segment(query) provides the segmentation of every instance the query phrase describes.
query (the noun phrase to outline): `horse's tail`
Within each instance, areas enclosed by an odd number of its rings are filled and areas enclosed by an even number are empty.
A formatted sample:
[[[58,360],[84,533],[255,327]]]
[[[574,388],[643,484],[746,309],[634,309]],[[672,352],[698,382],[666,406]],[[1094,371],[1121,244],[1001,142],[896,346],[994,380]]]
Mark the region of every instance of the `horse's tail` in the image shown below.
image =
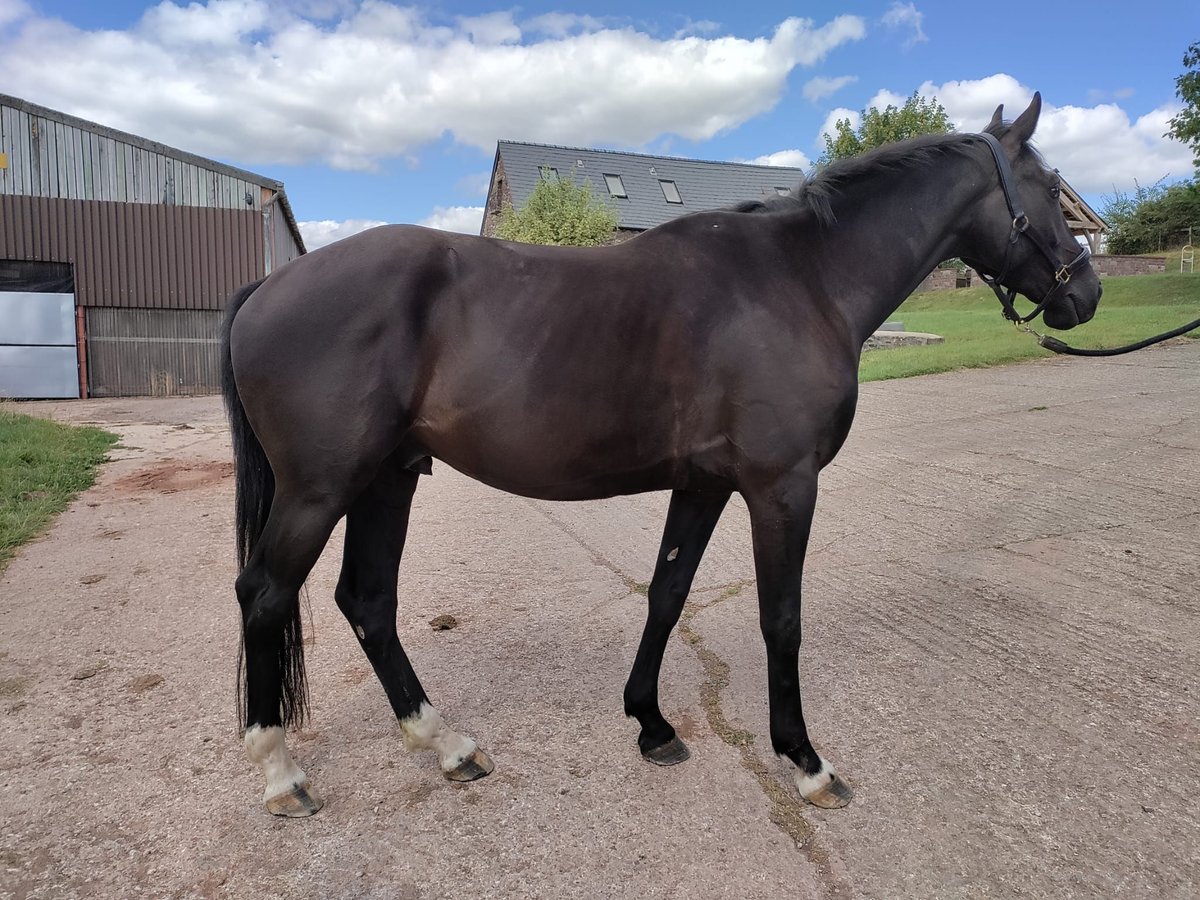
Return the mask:
[[[261,284],[260,280],[239,288],[228,301],[221,333],[221,377],[223,398],[230,427],[235,467],[235,527],[239,573],[244,569],[265,526],[274,494],[274,475],[264,451],[247,418],[234,377],[231,352],[231,333],[234,320],[242,305]]]
[[[266,454],[246,415],[234,376],[231,351],[231,331],[238,310],[265,279],[260,279],[237,290],[228,301],[221,333],[221,376],[223,397],[230,428],[235,468],[235,530],[239,573],[245,569],[265,528],[275,493],[275,477]],[[300,609],[297,597],[286,624],[278,655],[282,670],[281,716],[283,725],[302,724],[307,710],[307,698]],[[247,725],[245,646],[245,625],[239,647],[237,703],[241,724]]]

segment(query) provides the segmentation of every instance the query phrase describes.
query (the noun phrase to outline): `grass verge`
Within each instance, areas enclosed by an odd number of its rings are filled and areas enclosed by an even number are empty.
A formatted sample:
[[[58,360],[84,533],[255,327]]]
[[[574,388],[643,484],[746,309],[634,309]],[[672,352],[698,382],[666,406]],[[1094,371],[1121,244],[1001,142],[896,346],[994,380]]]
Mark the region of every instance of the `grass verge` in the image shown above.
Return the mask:
[[[0,404],[0,571],[6,566],[18,547],[42,532],[50,521],[80,493],[94,483],[97,467],[106,459],[108,450],[117,440],[116,436],[97,428],[71,426],[15,413],[8,404]]]
[[[918,347],[907,347],[864,353],[860,367],[860,381],[871,381],[971,368],[987,367],[1027,359],[1053,356],[1033,339],[1003,320],[995,295],[985,285],[967,289],[919,293],[907,299],[890,319],[902,321],[907,331],[929,332],[944,336],[944,344]],[[1074,346],[1094,348],[1117,346],[1160,333],[1200,317],[1200,274],[1170,274],[1104,278],[1104,294],[1094,320],[1068,332],[1052,332]],[[1047,330],[1035,323],[1039,331]]]

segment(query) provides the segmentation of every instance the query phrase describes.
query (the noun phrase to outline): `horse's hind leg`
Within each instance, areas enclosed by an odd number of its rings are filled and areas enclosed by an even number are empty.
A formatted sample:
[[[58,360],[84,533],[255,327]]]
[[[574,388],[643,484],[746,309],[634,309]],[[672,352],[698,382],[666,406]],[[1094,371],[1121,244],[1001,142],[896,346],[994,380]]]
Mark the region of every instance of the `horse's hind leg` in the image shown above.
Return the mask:
[[[264,803],[272,814],[287,816],[308,816],[320,809],[322,802],[311,789],[303,771],[293,761],[284,742],[284,727],[304,719],[303,648],[300,629],[298,592],[324,546],[343,509],[328,495],[305,496],[281,490],[275,495],[266,527],[235,586],[243,617],[243,640],[245,664],[246,750],[250,760],[261,767],[266,780]]]
[[[402,729],[409,750],[435,749],[444,777],[456,781],[470,781],[491,773],[494,764],[472,739],[450,729],[430,702],[398,639],[396,628],[398,569],[406,537],[410,508],[419,475],[388,463],[351,506],[347,519],[343,564],[335,596],[380,681]]]
[[[624,692],[625,714],[637,718],[641,726],[638,743],[644,758],[659,765],[672,765],[688,759],[688,750],[662,714],[658,702],[658,683],[665,649],[671,631],[679,620],[695,574],[713,531],[730,496],[730,492],[710,493],[674,491],[672,495],[654,574],[648,592],[649,608],[647,621],[632,670]]]

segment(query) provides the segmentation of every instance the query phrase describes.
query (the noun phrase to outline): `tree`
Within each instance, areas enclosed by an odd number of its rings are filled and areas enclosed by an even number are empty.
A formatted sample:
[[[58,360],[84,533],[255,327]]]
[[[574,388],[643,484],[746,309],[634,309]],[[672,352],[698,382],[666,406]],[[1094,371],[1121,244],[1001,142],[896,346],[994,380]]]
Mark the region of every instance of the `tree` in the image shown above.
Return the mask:
[[[1200,226],[1200,182],[1194,181],[1163,186],[1161,180],[1147,188],[1136,183],[1133,197],[1119,191],[1107,198],[1101,213],[1110,226],[1106,243],[1109,252],[1120,254],[1152,253],[1179,246],[1187,242],[1188,226]]]
[[[954,131],[945,110],[938,101],[925,98],[914,92],[900,109],[890,104],[882,110],[872,107],[862,112],[862,122],[856,132],[848,118],[835,122],[835,134],[825,136],[825,151],[818,162],[823,165],[836,160],[855,156],[882,145],[928,134],[945,134]]]
[[[1191,146],[1194,154],[1194,165],[1200,173],[1200,41],[1190,45],[1183,57],[1183,63],[1187,70],[1176,79],[1176,92],[1185,105],[1183,110],[1169,120],[1170,128],[1166,135]]]
[[[552,176],[543,178],[535,187],[523,209],[519,212],[509,206],[504,209],[495,235],[504,239],[534,244],[588,246],[603,244],[610,239],[617,226],[617,218],[613,210],[593,195],[590,180],[578,186],[571,179]]]

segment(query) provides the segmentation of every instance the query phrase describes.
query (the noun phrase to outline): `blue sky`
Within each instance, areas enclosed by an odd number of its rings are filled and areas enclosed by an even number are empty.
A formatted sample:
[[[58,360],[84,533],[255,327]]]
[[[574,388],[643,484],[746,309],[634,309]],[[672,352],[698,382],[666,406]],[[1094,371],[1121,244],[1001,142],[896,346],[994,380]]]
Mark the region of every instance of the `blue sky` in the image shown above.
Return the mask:
[[[152,3],[132,0],[0,0],[0,91],[282,179],[311,246],[379,222],[416,222],[476,231],[497,139],[529,140],[726,160],[763,160],[805,165],[821,153],[821,132],[833,119],[919,92],[939,98],[961,130],[982,127],[999,101],[1015,116],[1037,89],[1047,104],[1038,137],[1047,158],[1096,206],[1112,191],[1191,175],[1191,152],[1161,135],[1179,105],[1173,89],[1187,44],[1200,39],[1200,8],[1195,1],[1142,4],[902,2],[741,4],[653,0],[597,4],[440,2],[412,5],[384,0],[218,0]]]

